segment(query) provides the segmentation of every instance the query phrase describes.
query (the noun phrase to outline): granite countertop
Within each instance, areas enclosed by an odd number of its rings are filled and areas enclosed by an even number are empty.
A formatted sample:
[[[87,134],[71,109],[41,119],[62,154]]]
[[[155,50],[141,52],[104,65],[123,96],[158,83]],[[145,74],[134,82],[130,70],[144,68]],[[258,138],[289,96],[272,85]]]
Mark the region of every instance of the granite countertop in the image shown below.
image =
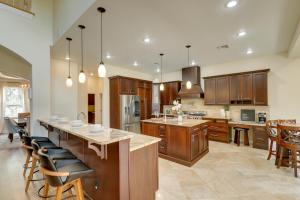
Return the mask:
[[[178,122],[177,118],[172,119],[168,119],[164,120],[164,118],[150,118],[152,119],[141,120],[142,122],[155,123],[159,124],[172,125],[186,127],[192,127],[203,124],[209,122],[209,120],[205,120],[187,119],[183,119],[183,121],[182,122]]]
[[[210,119],[215,119],[228,120],[228,121],[232,119],[229,117],[225,117],[217,115],[207,115],[202,117],[205,119],[207,118]]]
[[[133,151],[144,147],[158,142],[162,139],[154,137],[153,137],[135,133],[117,129],[106,128],[105,127],[103,131],[96,133],[90,133],[89,130],[89,125],[87,124],[82,125],[84,126],[78,127],[71,127],[70,123],[69,122],[63,123],[54,122],[50,120],[46,119],[39,119],[38,121],[49,125],[53,127],[69,133],[81,138],[82,138],[100,145],[106,145],[111,143],[118,142],[123,140],[130,139],[130,151]]]
[[[267,125],[265,123],[261,124],[263,123],[254,122],[246,121],[230,121],[227,123],[232,124],[239,124],[244,125],[255,126],[259,126],[264,127]]]

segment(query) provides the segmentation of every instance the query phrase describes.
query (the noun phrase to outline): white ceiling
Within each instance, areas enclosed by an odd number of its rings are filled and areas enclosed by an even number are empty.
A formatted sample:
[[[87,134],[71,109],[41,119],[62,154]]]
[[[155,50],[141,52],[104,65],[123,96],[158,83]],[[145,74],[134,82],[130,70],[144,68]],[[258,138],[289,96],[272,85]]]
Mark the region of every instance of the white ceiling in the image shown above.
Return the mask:
[[[66,45],[65,36],[73,37],[71,58],[75,62],[80,63],[80,32],[76,25],[83,24],[87,27],[84,33],[84,64],[89,72],[96,72],[100,53],[99,49],[100,15],[96,10],[98,6],[106,7],[107,12],[103,15],[104,39],[104,52],[112,55],[111,59],[104,58],[105,63],[128,68],[149,73],[155,73],[155,62],[160,62],[159,53],[165,53],[164,64],[164,72],[170,72],[178,70],[187,65],[187,52],[185,48],[185,44],[192,44],[190,60],[195,60],[198,65],[209,65],[247,58],[246,52],[248,48],[252,48],[254,52],[251,56],[255,56],[287,51],[298,22],[300,14],[300,0],[240,0],[237,7],[229,9],[225,7],[227,0],[128,0],[98,0],[66,33],[52,48],[52,58],[59,59],[64,59],[66,55]],[[237,33],[241,30],[245,30],[248,34],[242,38],[237,38]],[[152,40],[150,44],[143,44],[143,38],[148,35]],[[219,50],[215,47],[228,43],[230,48]],[[133,66],[134,61],[139,63],[138,67]]]

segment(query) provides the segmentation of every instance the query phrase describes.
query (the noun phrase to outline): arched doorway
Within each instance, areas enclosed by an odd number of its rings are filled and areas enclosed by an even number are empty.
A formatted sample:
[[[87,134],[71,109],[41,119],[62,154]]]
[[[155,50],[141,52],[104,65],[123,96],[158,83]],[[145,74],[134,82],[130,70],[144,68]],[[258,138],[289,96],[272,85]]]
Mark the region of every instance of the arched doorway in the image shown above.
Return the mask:
[[[31,102],[31,84],[32,68],[30,63],[26,61],[26,60],[10,50],[0,45],[0,133],[2,138],[5,135],[9,136],[10,140],[12,141],[14,133],[16,129],[11,128],[21,126],[30,132],[30,124]]]

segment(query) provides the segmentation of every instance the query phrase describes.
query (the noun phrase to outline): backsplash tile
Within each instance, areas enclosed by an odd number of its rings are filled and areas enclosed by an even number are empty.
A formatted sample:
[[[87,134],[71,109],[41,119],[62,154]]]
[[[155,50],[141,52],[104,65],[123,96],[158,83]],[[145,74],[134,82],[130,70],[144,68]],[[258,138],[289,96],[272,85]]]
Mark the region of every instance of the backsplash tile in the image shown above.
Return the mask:
[[[204,105],[204,99],[182,99],[181,102],[183,111],[206,111],[208,116],[219,116],[220,114],[220,109],[222,109],[225,107],[221,106],[210,106]],[[242,105],[244,106],[238,105],[234,105],[229,107],[231,118],[234,121],[240,121],[240,113],[241,109],[255,109],[256,113],[256,119],[257,117],[257,113],[261,112],[265,112],[267,115],[267,119],[269,119],[269,106],[262,106]]]

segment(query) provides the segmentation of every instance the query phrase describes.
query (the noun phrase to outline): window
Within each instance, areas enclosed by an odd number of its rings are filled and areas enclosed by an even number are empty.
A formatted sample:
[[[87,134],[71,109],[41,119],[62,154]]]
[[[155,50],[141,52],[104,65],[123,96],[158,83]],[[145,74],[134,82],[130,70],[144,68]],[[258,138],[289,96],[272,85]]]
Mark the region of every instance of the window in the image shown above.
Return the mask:
[[[3,91],[4,115],[6,117],[17,117],[19,112],[24,112],[25,108],[24,97],[24,91],[22,88],[12,87],[4,87]]]

